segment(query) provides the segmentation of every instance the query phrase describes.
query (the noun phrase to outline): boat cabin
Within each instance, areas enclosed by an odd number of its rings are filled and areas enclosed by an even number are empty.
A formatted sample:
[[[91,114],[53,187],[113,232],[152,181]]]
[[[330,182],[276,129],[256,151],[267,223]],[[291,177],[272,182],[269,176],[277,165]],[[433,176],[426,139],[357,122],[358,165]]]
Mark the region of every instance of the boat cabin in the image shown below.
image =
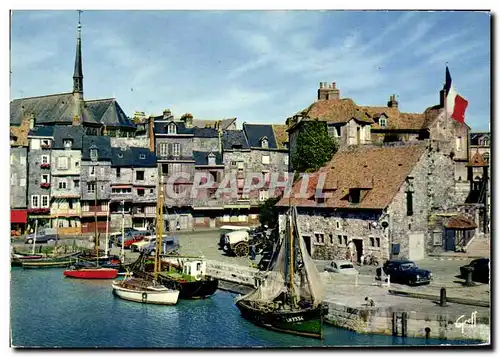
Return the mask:
[[[205,277],[206,271],[206,262],[198,260],[194,260],[192,261],[187,261],[183,262],[183,274],[185,274],[193,277],[197,280],[201,280],[204,275]]]

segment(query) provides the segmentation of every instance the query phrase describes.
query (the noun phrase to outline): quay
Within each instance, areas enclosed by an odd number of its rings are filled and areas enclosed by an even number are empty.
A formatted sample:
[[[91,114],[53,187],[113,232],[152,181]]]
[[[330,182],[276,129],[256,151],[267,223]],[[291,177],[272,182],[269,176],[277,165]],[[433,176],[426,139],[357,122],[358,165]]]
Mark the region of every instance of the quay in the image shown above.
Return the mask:
[[[490,341],[490,310],[489,306],[490,286],[486,284],[477,284],[472,287],[465,287],[458,283],[454,277],[458,272],[459,266],[471,260],[434,260],[430,258],[417,264],[424,268],[428,268],[435,273],[432,283],[426,286],[411,287],[395,284],[381,283],[375,279],[375,266],[356,267],[361,272],[357,279],[339,274],[323,272],[324,260],[316,262],[325,286],[325,301],[330,307],[325,321],[334,326],[361,333],[426,338],[446,340],[474,340],[486,343]],[[193,232],[186,234],[178,234],[181,247],[179,252],[184,255],[203,255],[207,262],[207,274],[219,279],[219,289],[242,295],[254,290],[263,274],[251,266],[251,261],[246,257],[230,257],[223,254],[217,248],[219,231],[215,231]],[[440,288],[446,287],[448,302],[445,307],[439,306]],[[126,262],[133,262],[139,254],[126,250]],[[365,297],[373,299],[375,306],[366,306]],[[58,244],[73,244],[72,239],[59,241]],[[120,248],[112,247],[110,254],[119,254]],[[85,247],[88,242],[82,239],[76,245]],[[473,324],[465,324],[465,320],[473,320]],[[22,248],[25,244],[19,243],[13,245]],[[255,261],[259,262],[259,255]]]

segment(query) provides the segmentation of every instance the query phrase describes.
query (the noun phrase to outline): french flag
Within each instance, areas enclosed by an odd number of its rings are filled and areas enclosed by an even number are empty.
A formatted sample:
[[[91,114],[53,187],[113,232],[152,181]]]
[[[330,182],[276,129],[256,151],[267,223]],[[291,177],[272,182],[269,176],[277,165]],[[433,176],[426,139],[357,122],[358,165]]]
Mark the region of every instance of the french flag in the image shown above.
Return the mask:
[[[452,79],[448,67],[446,67],[445,95],[447,113],[455,120],[461,123],[465,123],[465,112],[468,105],[468,101],[456,93],[452,85]]]

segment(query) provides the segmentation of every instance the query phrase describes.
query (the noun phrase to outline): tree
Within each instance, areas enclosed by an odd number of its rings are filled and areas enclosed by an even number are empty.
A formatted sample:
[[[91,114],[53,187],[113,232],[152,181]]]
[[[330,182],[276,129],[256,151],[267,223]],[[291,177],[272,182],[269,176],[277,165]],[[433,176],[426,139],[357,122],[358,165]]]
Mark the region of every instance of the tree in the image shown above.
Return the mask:
[[[327,127],[324,122],[316,120],[312,121],[307,121],[303,123],[304,127],[299,131],[296,142],[297,147],[293,156],[292,161],[294,169],[299,172],[312,172],[316,171],[332,158],[338,149],[338,144],[336,140],[328,135]]]
[[[278,207],[276,207],[277,202],[282,198],[280,197],[273,197],[268,199],[263,203],[259,205],[260,214],[259,219],[262,226],[267,225],[270,229],[274,228],[278,226],[278,216],[279,212]]]

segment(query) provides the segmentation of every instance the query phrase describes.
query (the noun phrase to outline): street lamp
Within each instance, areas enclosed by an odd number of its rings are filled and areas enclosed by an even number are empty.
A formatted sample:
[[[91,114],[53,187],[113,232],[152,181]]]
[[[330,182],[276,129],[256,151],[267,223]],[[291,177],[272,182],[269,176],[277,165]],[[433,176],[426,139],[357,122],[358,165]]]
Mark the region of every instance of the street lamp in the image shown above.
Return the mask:
[[[90,148],[90,158],[93,164],[95,180],[95,187],[94,185],[95,193],[95,205],[94,209],[95,227],[95,236],[96,258],[96,263],[98,267],[99,257],[99,250],[98,229],[97,206],[98,190],[97,169],[98,163],[97,165],[98,159],[98,150],[97,146],[93,145]]]

